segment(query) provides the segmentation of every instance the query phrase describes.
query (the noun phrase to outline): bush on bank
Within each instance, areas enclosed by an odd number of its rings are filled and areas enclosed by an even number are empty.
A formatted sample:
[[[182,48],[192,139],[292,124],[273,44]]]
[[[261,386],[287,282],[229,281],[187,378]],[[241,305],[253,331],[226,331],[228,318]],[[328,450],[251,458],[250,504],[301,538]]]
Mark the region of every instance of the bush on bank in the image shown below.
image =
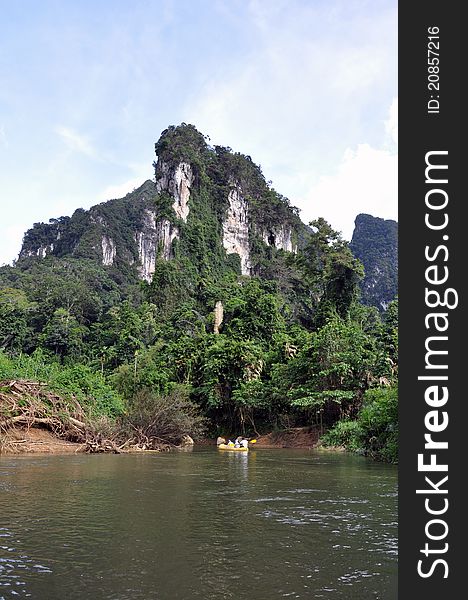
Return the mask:
[[[395,463],[398,461],[398,399],[397,388],[393,387],[386,388],[373,388],[366,391],[361,408],[355,421],[347,420],[340,421],[320,439],[325,446],[342,446],[350,451],[361,453],[378,460]]]

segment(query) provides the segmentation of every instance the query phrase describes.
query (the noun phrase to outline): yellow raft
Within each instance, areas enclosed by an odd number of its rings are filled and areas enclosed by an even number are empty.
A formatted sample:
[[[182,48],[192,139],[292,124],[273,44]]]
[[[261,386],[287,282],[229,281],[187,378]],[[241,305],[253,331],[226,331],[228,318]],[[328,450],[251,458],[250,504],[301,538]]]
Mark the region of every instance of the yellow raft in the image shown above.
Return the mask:
[[[244,447],[242,446],[238,447],[230,446],[227,444],[220,444],[216,447],[221,450],[233,451],[238,452],[238,451],[243,452],[244,452],[248,451],[248,447]]]

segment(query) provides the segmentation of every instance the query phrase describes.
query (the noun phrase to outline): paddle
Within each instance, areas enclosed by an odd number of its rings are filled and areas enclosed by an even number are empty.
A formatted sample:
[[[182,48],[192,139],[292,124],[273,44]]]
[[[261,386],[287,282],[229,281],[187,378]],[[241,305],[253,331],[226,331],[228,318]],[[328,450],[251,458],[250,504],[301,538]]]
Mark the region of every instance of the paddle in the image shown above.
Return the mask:
[[[251,440],[249,440],[249,444],[254,444],[258,441],[255,439]]]

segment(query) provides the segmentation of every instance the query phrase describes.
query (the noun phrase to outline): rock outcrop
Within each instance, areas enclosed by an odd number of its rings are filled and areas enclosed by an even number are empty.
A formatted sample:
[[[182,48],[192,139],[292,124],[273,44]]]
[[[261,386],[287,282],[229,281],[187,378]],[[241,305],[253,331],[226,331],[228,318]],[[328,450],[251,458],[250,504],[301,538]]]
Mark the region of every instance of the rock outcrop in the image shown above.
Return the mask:
[[[26,249],[21,251],[21,257],[27,258],[36,257],[43,259],[48,255],[53,254],[54,248],[54,243],[44,245],[40,245],[33,249]]]
[[[224,316],[224,310],[223,305],[221,301],[217,301],[215,305],[214,314],[213,334],[219,334],[221,324],[222,324]]]
[[[173,208],[178,218],[186,222],[190,209],[189,204],[190,194],[194,178],[191,165],[185,162],[180,162],[175,168],[165,162],[158,162],[156,169],[156,189],[158,193],[165,191],[169,193],[174,199]]]
[[[228,201],[229,203],[225,220],[223,222],[223,245],[228,255],[234,253],[239,255],[241,264],[241,273],[244,275],[250,275],[251,271],[250,252],[248,205],[239,187],[232,187],[228,195]]]
[[[101,240],[102,254],[102,264],[105,266],[109,266],[113,264],[116,257],[116,246],[114,241],[108,236],[104,235]]]
[[[179,230],[167,219],[162,219],[158,220],[156,212],[148,210],[145,211],[141,230],[136,233],[135,237],[138,248],[138,255],[139,263],[138,270],[140,277],[150,283],[155,270],[157,257],[161,257],[165,260],[170,260],[172,253],[172,242],[179,236]]]
[[[292,227],[281,223],[281,225],[264,230],[261,233],[263,241],[268,245],[288,252],[297,253],[297,244],[293,244]]]

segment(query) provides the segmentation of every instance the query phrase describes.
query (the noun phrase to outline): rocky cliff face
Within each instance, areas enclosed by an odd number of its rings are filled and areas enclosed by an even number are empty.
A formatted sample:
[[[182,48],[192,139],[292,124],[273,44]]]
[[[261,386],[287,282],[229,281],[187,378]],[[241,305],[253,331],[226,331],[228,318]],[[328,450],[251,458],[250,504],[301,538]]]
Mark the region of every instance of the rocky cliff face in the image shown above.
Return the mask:
[[[172,246],[173,242],[180,237],[180,228],[168,218],[161,215],[156,203],[154,209],[145,209],[143,213],[140,226],[134,235],[138,250],[138,272],[140,277],[148,282],[152,280],[158,258],[168,261],[173,257]],[[159,161],[156,166],[156,182],[155,187],[156,195],[166,193],[171,197],[173,211],[177,219],[186,223],[190,210],[189,200],[194,178],[191,165],[182,161],[174,167],[164,161]]]
[[[265,244],[288,252],[297,253],[297,243],[293,243],[293,232],[291,226],[280,224],[280,225],[261,231],[262,238]]]
[[[53,254],[54,250],[54,243],[49,243],[51,244],[39,245],[33,249],[30,248],[22,250],[20,256],[25,257],[31,258],[33,257],[44,258],[48,255]]]
[[[210,148],[204,138],[193,126],[182,125],[165,131],[156,146],[158,158],[155,168],[155,181],[146,181],[142,186],[123,198],[109,201],[93,207],[88,211],[79,208],[72,216],[51,220],[48,224],[38,223],[26,233],[19,260],[42,259],[50,255],[58,258],[67,256],[92,259],[109,269],[130,268],[138,278],[151,282],[159,261],[178,260],[174,250],[176,241],[180,248],[179,254],[186,257],[200,268],[220,269],[229,256],[235,254],[239,257],[241,274],[247,276],[256,272],[255,267],[263,248],[288,252],[297,252],[297,239],[306,235],[306,228],[284,198],[268,187],[259,168],[248,158],[224,148]]]
[[[250,275],[251,269],[249,231],[249,210],[248,203],[243,196],[240,187],[234,187],[229,191],[228,198],[228,207],[226,216],[222,223],[223,233],[223,245],[227,254],[239,254],[241,265],[241,273],[244,275]]]
[[[114,241],[108,236],[104,235],[101,240],[102,254],[102,265],[109,266],[113,264],[116,257],[116,246]]]
[[[285,224],[279,224],[273,227],[265,228],[262,224],[258,225],[252,224],[249,212],[249,205],[240,187],[233,186],[228,195],[228,208],[222,224],[223,230],[223,245],[227,254],[236,254],[240,256],[241,270],[242,275],[251,275],[252,271],[251,248],[251,235],[252,229],[257,233],[265,245],[280,250],[297,253],[297,243],[293,243],[293,229],[291,225]]]
[[[138,248],[138,272],[141,278],[150,283],[155,270],[158,257],[168,261],[172,255],[172,242],[179,237],[179,230],[167,219],[162,219],[158,220],[156,212],[147,210],[144,215],[142,225],[142,229],[136,232],[135,237]]]
[[[353,235],[350,247],[354,255],[363,263],[365,270],[365,276],[361,284],[362,299],[365,304],[376,306],[380,310],[384,310],[397,294],[398,288],[398,223],[392,220],[386,220],[365,214],[361,214],[356,217]]]
[[[173,209],[178,218],[186,222],[190,209],[189,205],[190,193],[194,178],[191,165],[185,162],[181,162],[173,168],[167,163],[159,161],[156,167],[156,189],[158,193],[164,192],[168,192],[173,199]]]

